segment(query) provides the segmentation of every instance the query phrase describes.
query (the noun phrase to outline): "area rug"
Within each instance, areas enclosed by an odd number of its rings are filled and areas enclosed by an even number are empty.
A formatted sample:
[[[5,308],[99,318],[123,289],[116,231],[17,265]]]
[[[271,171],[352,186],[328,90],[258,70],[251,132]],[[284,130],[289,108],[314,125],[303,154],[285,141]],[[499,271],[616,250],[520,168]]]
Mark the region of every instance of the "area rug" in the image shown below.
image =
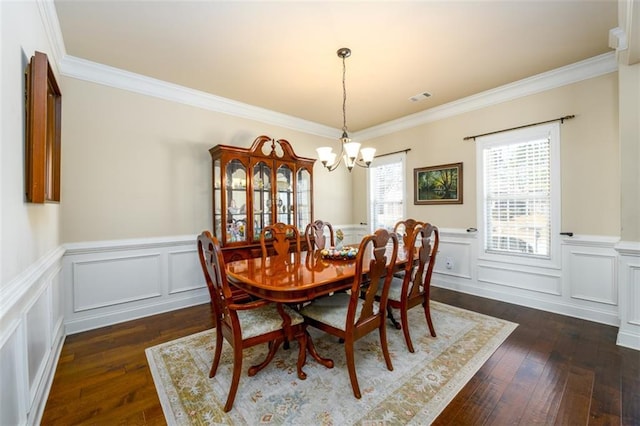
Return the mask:
[[[288,350],[280,349],[272,362],[254,377],[247,377],[247,368],[263,360],[267,349],[265,344],[244,351],[243,371],[233,409],[226,414],[223,410],[230,384],[232,369],[232,348],[225,342],[217,375],[210,379],[208,373],[212,362],[215,330],[205,331],[146,349],[146,354],[166,420],[169,425],[363,425],[428,424],[432,422],[515,328],[517,324],[432,301],[432,317],[437,334],[435,338],[430,336],[422,309],[410,309],[409,324],[415,353],[408,352],[401,331],[390,326],[387,333],[394,371],[387,371],[380,347],[378,333],[374,332],[356,342],[356,366],[362,397],[359,401],[353,395],[345,362],[344,348],[336,338],[310,328],[310,332],[319,353],[334,360],[335,368],[327,369],[309,356],[304,369],[308,379],[299,381],[296,372],[297,342],[293,342]]]

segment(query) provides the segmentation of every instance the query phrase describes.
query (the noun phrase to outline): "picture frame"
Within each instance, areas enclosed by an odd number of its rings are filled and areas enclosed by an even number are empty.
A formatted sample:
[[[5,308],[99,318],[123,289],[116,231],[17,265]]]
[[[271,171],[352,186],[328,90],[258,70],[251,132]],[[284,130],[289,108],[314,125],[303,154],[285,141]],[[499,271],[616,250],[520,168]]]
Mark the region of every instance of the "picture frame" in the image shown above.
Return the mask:
[[[414,205],[463,204],[463,162],[454,163],[418,168],[414,169]]]
[[[61,93],[46,54],[36,51],[32,57],[25,73],[26,93],[25,166],[26,200],[33,203],[60,202],[61,141]]]

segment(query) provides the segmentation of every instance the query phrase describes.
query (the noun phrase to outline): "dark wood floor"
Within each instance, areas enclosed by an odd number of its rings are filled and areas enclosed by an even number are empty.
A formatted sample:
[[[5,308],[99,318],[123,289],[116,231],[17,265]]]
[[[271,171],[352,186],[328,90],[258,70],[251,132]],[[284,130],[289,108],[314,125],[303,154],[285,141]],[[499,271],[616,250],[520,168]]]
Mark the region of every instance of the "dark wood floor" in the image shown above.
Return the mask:
[[[518,323],[516,329],[441,414],[434,424],[447,425],[550,425],[640,425],[640,352],[616,346],[617,328],[441,289],[433,288],[431,299]],[[145,348],[213,327],[207,304],[69,336],[64,345],[42,421],[42,425],[67,425],[166,424],[144,353]]]

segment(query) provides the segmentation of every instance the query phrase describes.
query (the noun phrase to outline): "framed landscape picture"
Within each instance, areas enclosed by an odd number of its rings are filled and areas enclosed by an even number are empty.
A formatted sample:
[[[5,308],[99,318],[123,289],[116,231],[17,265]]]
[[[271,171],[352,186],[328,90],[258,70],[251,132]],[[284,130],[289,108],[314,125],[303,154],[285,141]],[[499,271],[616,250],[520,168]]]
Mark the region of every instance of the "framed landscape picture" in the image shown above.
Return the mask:
[[[463,204],[463,162],[414,169],[414,204],[418,205],[425,204]]]

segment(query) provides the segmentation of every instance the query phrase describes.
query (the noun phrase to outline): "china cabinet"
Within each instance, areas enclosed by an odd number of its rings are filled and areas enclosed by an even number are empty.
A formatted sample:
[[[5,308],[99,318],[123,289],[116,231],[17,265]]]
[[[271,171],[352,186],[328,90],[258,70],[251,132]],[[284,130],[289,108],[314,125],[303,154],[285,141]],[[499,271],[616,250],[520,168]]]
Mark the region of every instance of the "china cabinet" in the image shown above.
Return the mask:
[[[258,136],[249,149],[224,145],[213,146],[209,151],[212,159],[213,197],[213,233],[221,243],[225,261],[260,256],[260,233],[265,226],[278,222],[293,224],[303,231],[308,223],[313,222],[313,166],[315,159],[300,157],[295,154],[289,142],[283,139],[275,140],[267,136]]]

